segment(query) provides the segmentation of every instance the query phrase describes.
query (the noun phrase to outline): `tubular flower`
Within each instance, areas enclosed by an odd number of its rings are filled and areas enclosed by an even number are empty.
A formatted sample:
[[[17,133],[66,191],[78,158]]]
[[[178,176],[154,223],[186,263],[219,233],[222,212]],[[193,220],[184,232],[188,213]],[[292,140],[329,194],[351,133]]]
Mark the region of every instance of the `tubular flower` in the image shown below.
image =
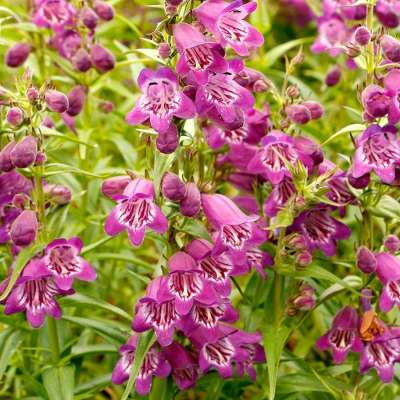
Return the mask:
[[[112,211],[106,221],[105,226],[105,230],[108,235],[114,236],[127,229],[129,239],[133,246],[137,246],[141,245],[144,239],[146,226],[158,233],[162,234],[166,232],[167,228],[168,222],[161,210],[154,202],[155,193],[153,184],[149,181],[141,178],[137,178],[126,186],[122,195],[113,197],[117,201],[117,205]]]

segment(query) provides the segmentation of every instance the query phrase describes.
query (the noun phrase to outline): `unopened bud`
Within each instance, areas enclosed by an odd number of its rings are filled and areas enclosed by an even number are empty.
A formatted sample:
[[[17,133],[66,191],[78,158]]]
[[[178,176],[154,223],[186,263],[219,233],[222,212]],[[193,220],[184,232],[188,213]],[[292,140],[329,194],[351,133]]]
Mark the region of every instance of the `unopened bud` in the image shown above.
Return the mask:
[[[371,34],[368,29],[368,28],[364,26],[361,26],[356,29],[354,37],[356,42],[360,45],[362,46],[366,46],[369,42],[371,38]]]
[[[384,35],[381,40],[380,43],[385,57],[390,61],[395,63],[400,62],[400,41],[397,40],[391,36],[387,35]]]
[[[15,168],[15,166],[12,161],[11,158],[11,153],[17,143],[14,141],[12,141],[6,145],[0,152],[0,171],[7,172],[8,172]]]
[[[308,123],[311,119],[311,114],[308,108],[303,105],[299,104],[294,104],[286,107],[285,112],[290,121],[298,125],[302,125]]]
[[[388,235],[384,240],[384,245],[389,252],[391,253],[395,253],[400,250],[400,239],[395,235]]]
[[[269,91],[271,88],[269,84],[263,79],[257,79],[253,84],[253,88],[252,88],[255,93],[261,93]]]
[[[84,87],[80,85],[76,85],[78,86],[73,87],[69,93],[68,96],[69,106],[67,110],[67,112],[70,116],[74,116],[78,115],[81,111],[83,107],[85,101],[86,95],[86,91]]]
[[[115,58],[113,54],[107,49],[99,45],[93,45],[91,49],[91,58],[92,62],[96,69],[101,72],[105,72],[109,71],[113,69],[115,64]]]
[[[6,118],[9,124],[15,127],[20,126],[24,119],[24,114],[22,110],[18,107],[12,107],[8,109],[7,113]]]
[[[329,70],[326,76],[325,80],[325,84],[330,87],[332,87],[336,85],[340,81],[341,75],[341,71],[340,67],[336,66],[335,66]]]
[[[68,99],[66,95],[56,90],[48,90],[45,95],[45,100],[48,107],[51,111],[59,113],[63,113],[64,112],[68,109],[69,105]]]
[[[130,176],[126,175],[122,176],[117,176],[110,178],[109,178],[104,181],[103,181],[101,189],[103,194],[107,197],[111,198],[111,199],[116,195],[121,195],[123,192],[125,188],[132,180]]]
[[[87,7],[82,8],[80,15],[80,17],[83,23],[88,29],[93,30],[96,28],[98,21],[98,17],[96,13],[89,7],[85,6]]]
[[[170,56],[171,52],[171,49],[169,44],[164,42],[159,44],[159,54],[160,58],[165,59],[166,59]]]
[[[35,163],[34,163],[36,166],[43,165],[46,163],[47,159],[47,157],[45,153],[41,151],[39,151],[36,156]]]
[[[377,267],[377,263],[376,259],[374,255],[369,249],[364,246],[363,246],[358,249],[357,254],[357,266],[362,272],[367,273],[371,273],[375,271]]]
[[[181,201],[185,197],[186,191],[186,187],[183,181],[175,173],[167,172],[164,176],[162,180],[161,187],[161,191],[165,198],[169,200],[177,202]]]
[[[24,168],[29,166],[34,163],[37,155],[37,143],[36,139],[32,136],[26,136],[16,144],[10,154],[11,160],[14,165],[19,168]]]
[[[324,112],[324,110],[321,104],[315,101],[306,101],[301,104],[304,105],[310,111],[312,120],[317,120],[321,118]]]
[[[20,246],[27,246],[34,242],[37,233],[38,225],[36,214],[34,211],[29,210],[25,210],[15,219],[10,228],[10,236],[15,245]]]
[[[294,85],[290,85],[287,89],[286,92],[287,96],[291,98],[297,98],[300,94],[298,87]]]
[[[49,201],[50,201],[58,205],[62,205],[67,204],[71,201],[72,195],[70,190],[67,186],[59,184],[48,184],[44,185],[44,192],[47,196]]]
[[[186,185],[186,191],[184,199],[180,202],[180,210],[181,214],[188,217],[192,217],[198,214],[200,210],[201,204],[201,195],[199,190],[196,184],[191,182]]]
[[[312,255],[309,251],[305,250],[304,250],[297,254],[296,260],[297,264],[303,267],[305,267],[311,264],[312,260]]]
[[[27,194],[23,193],[19,193],[15,195],[12,200],[12,205],[17,208],[23,210],[24,210],[27,205],[29,205],[29,204],[31,200],[29,196]]]
[[[105,21],[109,21],[113,19],[114,15],[114,10],[112,6],[106,2],[98,0],[94,2],[94,9],[96,13],[99,17],[100,18]]]
[[[18,67],[24,63],[28,57],[31,49],[31,45],[24,43],[17,43],[8,50],[5,57],[5,62],[7,66],[15,68]]]
[[[26,94],[26,95],[30,103],[34,103],[38,100],[39,96],[39,93],[37,88],[33,86],[27,89]]]
[[[114,106],[112,102],[110,101],[101,101],[99,104],[99,108],[103,113],[107,114],[112,112],[114,108]]]
[[[76,52],[71,59],[72,64],[77,71],[84,72],[88,71],[92,66],[92,62],[88,53],[85,49],[81,48]]]
[[[157,149],[162,153],[167,154],[173,153],[175,151],[179,144],[179,138],[177,130],[175,126],[171,125],[169,129],[166,131],[158,134],[156,142]]]

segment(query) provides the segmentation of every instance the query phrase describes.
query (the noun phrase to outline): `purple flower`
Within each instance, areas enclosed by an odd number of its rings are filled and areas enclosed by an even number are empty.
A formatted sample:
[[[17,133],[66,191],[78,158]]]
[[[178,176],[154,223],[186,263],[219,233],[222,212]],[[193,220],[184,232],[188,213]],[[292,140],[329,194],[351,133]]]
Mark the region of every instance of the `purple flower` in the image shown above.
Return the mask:
[[[52,47],[56,49],[61,56],[67,59],[71,60],[72,58],[77,52],[80,48],[82,43],[82,39],[80,35],[77,31],[73,30],[62,30],[57,32],[51,39],[51,43]]]
[[[394,374],[393,367],[395,363],[400,361],[400,328],[387,328],[384,332],[376,336],[370,341],[366,342],[360,357],[360,372],[365,373],[372,368],[376,370],[381,380],[386,383],[391,382]]]
[[[309,109],[304,105],[302,104],[291,104],[285,108],[285,112],[289,120],[295,124],[300,125],[302,125],[308,123],[311,119],[311,113]]]
[[[378,0],[375,7],[375,12],[379,20],[385,27],[390,28],[395,28],[399,25],[400,11],[400,4],[395,0]]]
[[[384,116],[388,113],[390,104],[390,95],[381,87],[377,85],[371,84],[366,87],[363,91],[361,97],[362,104],[367,114],[373,118],[379,118]]]
[[[112,199],[114,196],[123,194],[123,192],[127,186],[132,180],[131,176],[126,175],[122,175],[124,176],[117,176],[109,178],[103,181],[101,189],[103,194],[108,197]]]
[[[162,353],[168,361],[172,368],[172,375],[177,385],[180,390],[186,390],[195,386],[198,373],[197,372],[198,369],[197,362],[191,354],[180,344],[174,341],[172,344],[162,349]]]
[[[372,252],[366,247],[362,246],[358,248],[357,253],[357,266],[362,272],[366,273],[370,273],[375,272],[375,271],[377,267],[377,262],[376,258]]]
[[[300,232],[306,240],[307,247],[310,252],[318,248],[327,256],[333,256],[336,252],[336,241],[348,239],[351,235],[351,230],[344,224],[333,218],[330,214],[330,208],[320,205],[301,213],[294,221],[294,222],[289,229],[291,231]]]
[[[368,127],[362,134],[357,137],[356,142],[356,150],[353,162],[352,171],[352,177],[358,178],[374,170],[383,182],[388,183],[392,183],[395,178],[395,171],[396,165],[400,160],[400,143],[397,137],[397,129],[393,126],[387,125],[383,127],[373,124]]]
[[[38,224],[37,217],[35,211],[29,210],[23,210],[13,222],[10,228],[10,236],[14,244],[18,246],[27,246],[34,242],[36,238],[38,228]]]
[[[71,58],[71,62],[74,67],[77,71],[84,72],[88,71],[92,66],[92,62],[90,58],[89,54],[85,49],[81,48],[79,48]]]
[[[388,110],[388,119],[389,123],[395,125],[400,121],[400,82],[399,84],[400,76],[400,71],[395,69],[388,72],[384,79],[384,84],[386,91],[387,95],[391,97],[390,104]]]
[[[177,129],[175,125],[171,123],[166,131],[158,133],[156,141],[156,146],[159,151],[164,154],[170,154],[174,152],[177,148],[179,144],[179,135]]]
[[[234,275],[236,271],[241,273],[238,274],[248,273],[254,268],[261,277],[265,279],[266,275],[265,268],[270,267],[274,264],[273,259],[267,252],[263,251],[254,245],[253,247],[246,248],[246,249],[242,251],[230,251],[231,259],[233,260],[235,267],[233,274]],[[264,235],[262,242],[266,241]]]
[[[391,36],[389,35],[383,35],[380,41],[380,44],[384,55],[389,61],[397,63],[400,62],[400,42]]]
[[[45,100],[48,107],[51,111],[59,113],[63,113],[64,112],[68,109],[69,105],[68,97],[62,93],[56,90],[48,90],[45,95]]]
[[[400,239],[395,235],[391,234],[391,235],[386,236],[384,240],[384,245],[387,250],[391,253],[395,253],[400,250]]]
[[[24,119],[24,114],[22,110],[18,107],[12,107],[8,109],[6,117],[7,121],[10,125],[15,127],[21,125]]]
[[[318,339],[316,346],[319,350],[323,351],[331,348],[333,357],[335,363],[339,364],[343,362],[347,356],[350,350],[356,352],[360,352],[362,349],[362,343],[358,333],[360,321],[356,310],[351,307],[345,307],[336,315],[333,321],[331,329],[324,335]]]
[[[67,26],[73,26],[76,18],[77,12],[70,2],[63,0],[37,0],[36,3],[35,12],[32,20],[37,26],[47,28],[51,28],[56,31],[63,29]]]
[[[140,299],[135,308],[135,316],[132,325],[132,329],[137,332],[143,332],[152,328],[155,331],[157,339],[161,346],[167,346],[172,343],[175,328],[181,317],[178,312],[175,303],[175,295],[170,293],[168,286],[168,280],[166,276],[161,276],[152,281],[147,288],[146,296]]]
[[[81,112],[85,102],[86,96],[86,89],[84,86],[78,85],[72,88],[68,95],[69,106],[67,110],[67,114],[71,116],[76,116]]]
[[[179,176],[171,172],[167,172],[163,177],[161,184],[161,191],[164,197],[171,201],[178,202],[182,200],[185,196],[186,191],[186,187],[183,181],[179,177]]]
[[[146,227],[148,227],[158,233],[163,234],[167,231],[168,222],[161,210],[154,202],[155,193],[153,184],[149,181],[141,178],[137,178],[126,186],[122,195],[113,197],[117,201],[117,205],[112,211],[105,223],[105,230],[108,235],[114,236],[126,229],[128,232],[129,241],[135,246],[141,245],[143,241]]]
[[[279,3],[280,12],[285,18],[301,27],[304,27],[314,19],[314,15],[306,0],[281,0]]]
[[[48,273],[53,275],[55,282],[60,289],[65,290],[71,289],[74,278],[85,281],[92,281],[96,279],[96,272],[90,264],[79,255],[82,248],[82,242],[78,237],[74,237],[68,240],[62,238],[52,241],[46,248],[44,256],[40,259],[41,267],[45,269]]]
[[[60,318],[62,313],[61,309],[55,300],[55,296],[72,294],[73,290],[64,291],[57,287],[54,280],[50,274],[43,273],[37,261],[32,259],[24,269],[23,274],[17,281],[6,301],[4,313],[7,315],[25,311],[28,320],[32,327],[37,328],[43,325],[46,313],[56,319]]]
[[[255,11],[257,4],[254,0],[243,5],[243,0],[234,1],[230,4],[224,1],[218,0],[207,0],[197,8],[193,10],[194,14],[201,23],[215,36],[217,41],[224,47],[228,45],[233,48],[236,53],[241,56],[248,56],[252,50],[262,46],[264,39],[262,34],[244,20],[250,14]]]
[[[226,62],[223,57],[223,53],[221,47],[214,41],[206,37],[194,27],[186,23],[181,23],[173,26],[173,33],[177,50],[180,55],[176,68],[178,74],[186,76],[190,71],[198,83],[204,83],[207,81],[208,71],[211,67],[214,71],[226,70]]]
[[[318,18],[318,30],[319,34],[316,40],[311,47],[312,52],[316,53],[327,52],[330,56],[335,57],[343,51],[343,47],[349,39],[349,31],[342,19],[336,15],[331,16],[326,16]]]
[[[143,93],[132,110],[126,115],[126,121],[131,125],[137,125],[149,120],[151,125],[156,131],[161,132],[167,131],[172,121],[173,116],[186,119],[194,117],[194,107],[192,101],[184,94],[180,92],[177,78],[170,68],[160,68],[155,72],[149,69],[142,70],[138,78],[138,84]]]
[[[14,148],[16,144],[17,143],[13,140],[7,144],[1,149],[0,154],[0,171],[7,172],[8,172],[14,169],[15,167],[11,159],[11,153]]]
[[[10,158],[14,166],[20,168],[24,168],[29,166],[35,162],[37,155],[37,140],[35,137],[28,135],[19,141],[13,148],[10,153]]]
[[[365,5],[353,5],[357,0],[323,0],[323,13],[325,16],[338,14],[347,19],[353,20],[357,20],[365,18],[366,14],[366,9]]]
[[[185,187],[186,189],[184,197],[180,203],[180,210],[181,214],[188,217],[192,217],[196,216],[199,212],[201,207],[201,194],[196,184],[192,182],[188,182]]]
[[[100,0],[96,0],[94,3],[94,9],[96,13],[101,19],[105,21],[109,21],[113,19],[114,17],[114,10],[112,6],[112,5]]]
[[[276,216],[280,209],[282,209],[290,198],[296,193],[295,187],[291,179],[286,177],[281,181],[273,186],[272,190],[266,199],[264,205],[264,210],[265,214],[271,217]]]
[[[15,194],[22,193],[28,194],[32,191],[33,187],[31,180],[28,179],[22,175],[15,171],[11,171],[1,174],[0,175],[0,206],[10,202]]]
[[[95,68],[100,72],[107,72],[113,69],[115,65],[115,58],[113,54],[108,49],[96,44],[91,47],[90,54],[92,63]]]
[[[156,346],[152,346],[146,354],[141,366],[137,377],[135,381],[135,389],[140,395],[144,395],[150,392],[152,383],[153,376],[157,376],[165,379],[171,372],[171,367],[169,363],[165,358],[162,352],[160,352]],[[130,374],[134,360],[138,336],[134,335],[119,349],[121,356],[114,369],[112,375],[112,382],[115,384],[120,384],[129,379]]]
[[[7,52],[5,56],[5,64],[10,67],[15,68],[20,66],[26,61],[29,56],[31,50],[31,46],[29,44],[25,43],[17,43],[11,47]]]
[[[254,222],[259,218],[257,215],[249,216],[243,213],[232,200],[227,197],[220,194],[202,194],[202,200],[203,210],[208,220],[213,227],[217,231],[217,235],[215,252],[219,253],[226,249],[242,250],[244,246],[250,243],[253,238],[255,227]]]
[[[328,87],[332,87],[336,85],[340,81],[341,75],[342,74],[341,71],[340,67],[336,66],[335,66],[331,68],[330,68],[325,78],[325,83]]]

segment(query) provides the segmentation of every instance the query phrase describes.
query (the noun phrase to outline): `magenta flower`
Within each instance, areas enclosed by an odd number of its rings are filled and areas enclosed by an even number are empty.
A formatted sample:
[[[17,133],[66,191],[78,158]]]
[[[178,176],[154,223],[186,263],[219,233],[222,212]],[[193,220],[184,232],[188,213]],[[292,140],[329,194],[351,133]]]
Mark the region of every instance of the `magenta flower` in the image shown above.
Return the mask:
[[[255,11],[257,4],[254,0],[243,5],[243,0],[234,1],[230,4],[224,1],[218,0],[207,0],[197,8],[193,10],[194,14],[201,23],[215,36],[217,41],[224,47],[228,45],[233,48],[236,53],[241,56],[248,56],[252,50],[262,46],[264,39],[262,34],[244,20],[250,14]]]
[[[174,331],[177,324],[181,318],[177,310],[175,303],[175,297],[168,289],[168,280],[166,276],[161,276],[152,281],[147,288],[146,296],[140,299],[135,308],[135,316],[132,325],[132,329],[137,332],[142,332],[150,329],[154,329],[157,339],[161,346],[167,346],[171,344],[173,340]]]
[[[366,14],[366,9],[365,5],[354,5],[356,2],[356,0],[323,0],[323,13],[325,16],[338,14],[347,19],[352,20],[359,20],[365,18]]]
[[[61,56],[72,61],[72,59],[79,50],[80,50],[82,42],[82,37],[77,31],[73,30],[62,30],[57,32],[51,39],[51,43],[52,47],[56,49]]]
[[[206,37],[194,27],[186,23],[181,23],[173,26],[173,33],[177,50],[180,55],[176,68],[178,74],[186,76],[190,71],[197,83],[204,83],[207,81],[208,71],[211,67],[215,71],[225,70],[226,66],[226,62],[223,56],[223,52],[220,46],[214,41]]]
[[[70,2],[63,0],[36,0],[35,11],[32,21],[39,27],[50,28],[56,31],[62,30],[66,27],[74,25],[77,14],[77,12]]]
[[[369,84],[363,91],[361,97],[362,104],[366,113],[368,117],[375,118],[379,118],[384,116],[388,113],[390,105],[391,100],[390,96],[385,89],[377,85]],[[393,88],[396,89],[396,83],[394,83]]]
[[[163,234],[167,231],[168,222],[161,210],[154,202],[155,193],[153,184],[149,181],[141,178],[137,178],[126,186],[122,195],[113,197],[118,202],[105,222],[105,230],[108,235],[114,236],[127,229],[129,239],[133,246],[140,246],[143,242],[146,226],[158,233]]]
[[[395,363],[400,361],[400,328],[387,328],[384,332],[376,336],[370,341],[365,343],[365,345],[360,357],[360,372],[365,373],[372,368],[376,370],[382,382],[387,383],[393,380],[394,371],[393,371]]]
[[[180,344],[174,341],[172,344],[162,349],[162,353],[168,361],[172,368],[171,374],[174,379],[176,384],[180,390],[186,390],[195,386],[198,373],[197,372],[198,369],[197,362],[191,354]]]
[[[273,186],[272,190],[266,199],[264,205],[264,210],[265,214],[271,217],[276,216],[279,211],[284,207],[288,200],[294,196],[296,192],[294,184],[290,178],[285,177],[285,178],[275,185]]]
[[[156,346],[152,346],[145,356],[141,366],[137,377],[135,381],[135,388],[138,394],[144,395],[150,392],[152,383],[153,376],[157,376],[165,379],[171,372],[171,367],[169,363],[165,358],[162,352],[160,352]],[[121,356],[114,369],[112,375],[112,382],[115,384],[120,384],[129,379],[130,374],[134,360],[138,336],[134,335],[119,349]]]
[[[387,95],[391,97],[389,106],[388,111],[388,119],[389,123],[394,125],[398,123],[400,120],[400,70],[393,69],[385,76],[384,81],[384,86],[386,90]]]
[[[31,260],[25,268],[22,275],[17,281],[6,301],[4,313],[7,315],[19,312],[26,312],[27,319],[31,326],[35,328],[39,328],[43,325],[46,314],[56,319],[60,318],[62,314],[61,309],[54,298],[58,295],[65,295],[72,294],[74,290],[61,290],[56,284],[52,276],[47,271],[43,271],[37,260]]]
[[[400,4],[395,0],[378,0],[375,7],[375,12],[379,20],[385,27],[390,28],[395,28],[399,25],[400,13]]]
[[[195,114],[193,102],[184,94],[179,89],[179,84],[176,76],[170,68],[159,68],[156,72],[149,69],[143,69],[139,75],[138,80],[138,84],[143,93],[132,110],[126,115],[126,121],[131,125],[137,125],[149,120],[152,127],[159,132],[166,132],[171,124],[173,116],[185,119],[192,118]]]
[[[288,21],[297,25],[301,27],[304,27],[312,21],[315,17],[314,13],[309,6],[306,0],[280,0],[280,11]]]
[[[257,215],[249,216],[245,214],[238,208],[234,202],[227,197],[220,194],[202,194],[202,200],[203,210],[209,222],[217,232],[215,252],[220,253],[227,249],[242,250],[244,246],[250,244],[254,234],[255,228],[254,222],[259,218]]]
[[[335,363],[339,364],[343,362],[347,356],[350,350],[356,352],[362,351],[363,346],[360,338],[358,335],[359,323],[360,325],[359,317],[356,310],[351,307],[346,307],[341,309],[334,319],[330,330],[324,335],[318,339],[316,346],[319,350],[323,351],[331,348],[333,357]]]
[[[355,179],[373,171],[378,175],[383,182],[388,183],[392,183],[395,178],[395,169],[400,160],[400,143],[397,137],[397,130],[394,126],[388,125],[381,127],[379,125],[373,124],[368,127],[356,140],[356,150],[353,162],[352,175]]]
[[[331,216],[329,208],[321,205],[301,213],[294,221],[294,222],[288,230],[300,232],[305,238],[308,250],[312,251],[318,247],[326,256],[333,256],[336,252],[336,241],[348,239],[351,234],[351,229]]]
[[[46,269],[48,273],[52,274],[55,282],[60,289],[65,290],[71,289],[73,283],[73,279],[76,278],[85,281],[92,281],[96,279],[96,273],[93,267],[79,255],[82,248],[82,242],[78,237],[74,237],[68,240],[63,238],[52,241],[46,248],[44,257],[40,261],[41,265]]]
[[[270,267],[274,264],[273,259],[268,253],[255,246],[246,249],[242,251],[232,251],[230,252],[232,260],[234,260],[235,270],[240,274],[248,273],[254,268],[261,277],[265,279],[266,275],[265,268]],[[263,241],[265,241],[265,236]]]

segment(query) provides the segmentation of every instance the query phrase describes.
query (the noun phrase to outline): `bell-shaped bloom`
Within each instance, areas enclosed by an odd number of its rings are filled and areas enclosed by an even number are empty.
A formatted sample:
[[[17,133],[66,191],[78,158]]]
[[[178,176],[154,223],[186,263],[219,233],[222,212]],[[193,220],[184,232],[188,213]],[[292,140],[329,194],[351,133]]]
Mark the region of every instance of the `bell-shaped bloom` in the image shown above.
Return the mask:
[[[387,95],[390,96],[390,104],[388,110],[388,122],[393,125],[397,124],[400,120],[400,82],[399,84],[400,76],[400,70],[393,69],[387,73],[384,79],[384,86],[386,90]]]
[[[354,5],[356,2],[356,0],[323,0],[323,15],[327,16],[334,15],[339,15],[346,19],[353,20],[359,20],[365,18],[366,14],[366,9],[365,5]]]
[[[397,328],[388,328],[382,333],[376,336],[370,341],[366,342],[360,357],[360,372],[365,373],[372,368],[376,370],[382,382],[387,383],[391,382],[393,380],[394,372],[394,364],[400,361],[400,328],[396,327]]]
[[[56,49],[61,56],[67,59],[72,61],[72,59],[81,47],[83,40],[79,32],[72,29],[57,31],[55,35],[51,39],[50,43],[52,47]]]
[[[396,63],[400,62],[400,41],[391,36],[386,34],[382,36],[380,40],[380,44],[385,58],[391,62]]]
[[[185,119],[194,117],[194,107],[193,103],[185,94],[180,91],[178,80],[176,76],[172,70],[168,68],[159,68],[156,72],[149,69],[142,70],[138,78],[138,84],[143,93],[132,110],[126,115],[126,121],[131,125],[137,125],[149,120],[151,125],[156,131],[161,132],[167,131],[171,123],[173,116]]]
[[[77,14],[77,11],[70,2],[63,0],[37,0],[35,6],[35,11],[32,20],[38,27],[50,28],[56,31],[59,31],[67,27],[74,25]]]
[[[377,261],[375,256],[367,247],[363,246],[362,246],[358,248],[357,253],[357,257],[356,261],[357,266],[362,272],[367,273],[371,273],[376,271],[377,265]]]
[[[171,373],[171,367],[162,352],[160,352],[156,346],[152,346],[146,354],[144,358],[135,382],[135,388],[138,394],[144,395],[150,392],[152,383],[153,375],[161,378],[165,378]],[[121,346],[119,351],[121,356],[114,368],[112,375],[112,382],[115,384],[121,384],[129,379],[135,357],[135,353],[138,339],[137,335],[133,335],[128,341],[128,342]]]
[[[197,360],[194,359],[193,355],[188,352],[182,345],[174,341],[172,344],[162,349],[163,354],[171,366],[172,370],[171,374],[176,384],[180,390],[186,390],[193,387],[195,385],[198,373],[197,372],[198,369]]]
[[[5,204],[10,203],[14,196],[19,193],[30,194],[33,188],[32,181],[14,170],[12,171],[0,174],[0,206]]]
[[[309,6],[306,0],[281,0],[279,4],[280,12],[285,18],[289,23],[293,23],[303,28],[312,21],[315,17],[314,13]]]
[[[389,0],[377,0],[374,10],[381,24],[388,28],[395,28],[399,25],[400,21],[400,5],[397,1]]]
[[[301,213],[294,221],[289,230],[301,233],[305,238],[308,250],[312,251],[318,247],[326,256],[333,256],[336,252],[336,240],[346,240],[351,236],[351,232],[350,228],[330,215],[330,209],[322,205],[321,205]]]
[[[146,226],[158,233],[163,234],[167,231],[168,222],[161,210],[154,202],[155,193],[153,183],[147,180],[141,178],[137,178],[126,186],[122,195],[113,197],[118,202],[107,219],[105,225],[105,230],[108,235],[114,236],[127,229],[129,239],[133,246],[138,246],[143,242]]]
[[[122,195],[124,190],[127,186],[132,180],[132,178],[128,175],[120,175],[122,176],[117,176],[109,178],[103,181],[102,184],[101,189],[103,194],[107,197],[112,199],[114,196],[118,195]]]
[[[311,47],[311,51],[318,54],[318,53],[327,52],[330,56],[335,57],[343,51],[343,46],[346,44],[350,37],[350,32],[343,20],[337,15],[325,16],[318,18],[318,37]]]
[[[201,207],[201,194],[199,189],[194,182],[190,182],[185,185],[185,194],[183,198],[180,203],[180,210],[181,214],[188,217],[192,217],[196,216],[199,212]]]
[[[167,346],[172,344],[175,327],[181,318],[177,310],[175,303],[175,295],[170,293],[168,286],[168,280],[166,276],[161,276],[152,281],[147,288],[145,297],[140,299],[135,308],[135,316],[132,325],[133,330],[137,332],[141,332],[152,329],[156,332],[157,339],[161,346]]]
[[[264,213],[270,217],[276,216],[279,211],[286,205],[287,201],[293,197],[296,192],[294,184],[290,178],[286,177],[278,183],[272,187],[272,190],[266,199],[264,205]]]
[[[227,66],[223,56],[223,52],[221,48],[216,42],[205,36],[193,26],[186,23],[181,23],[173,26],[173,33],[177,50],[180,56],[176,68],[178,74],[185,76],[190,73],[198,83],[203,83],[207,81],[208,71],[211,67],[215,71],[223,70]]]
[[[331,329],[324,335],[318,339],[316,346],[318,349],[323,351],[331,348],[333,357],[335,363],[338,364],[342,363],[348,355],[349,351],[360,352],[362,349],[362,342],[358,334],[359,324],[360,324],[359,317],[356,310],[351,307],[345,307],[336,315],[333,321]]]
[[[254,0],[244,4],[242,0],[237,0],[231,3],[220,0],[207,0],[201,4],[198,8],[194,9],[193,13],[206,29],[213,34],[222,47],[230,46],[239,56],[248,56],[251,50],[256,49],[262,45],[264,41],[262,34],[244,20],[247,16],[255,11],[257,4]]]
[[[93,267],[84,259],[79,255],[82,248],[82,242],[79,237],[74,237],[68,240],[63,238],[54,240],[46,247],[44,256],[40,260],[41,266],[46,269],[48,273],[52,274],[55,282],[60,289],[67,290],[71,288],[73,283],[74,278],[85,281],[92,281],[96,279],[96,273]]]
[[[217,232],[215,252],[220,253],[227,249],[242,250],[245,245],[251,244],[254,236],[255,228],[254,222],[259,219],[258,215],[249,216],[243,213],[232,200],[225,196],[220,194],[202,194],[202,200],[203,210],[209,222]]]
[[[55,299],[57,295],[65,295],[72,294],[74,290],[61,290],[56,284],[51,274],[41,268],[37,260],[31,260],[24,270],[22,275],[17,281],[14,287],[6,300],[4,312],[6,315],[25,311],[28,321],[33,328],[38,328],[43,325],[46,314],[56,319],[60,318],[62,314],[61,309]]]
[[[378,85],[370,84],[363,91],[361,97],[362,104],[364,109],[368,116],[372,118],[371,119],[384,117],[389,111],[391,99],[390,95],[385,89]],[[387,82],[388,86],[392,86],[394,91],[396,90],[396,82],[392,85],[389,78]]]
[[[377,264],[376,273],[383,285],[383,289],[380,298],[380,309],[384,312],[389,312],[395,304],[400,308],[400,260],[392,254],[382,252],[375,255]]]
[[[362,134],[357,137],[356,142],[356,150],[353,162],[352,171],[352,177],[358,178],[373,171],[377,174],[382,181],[386,183],[392,183],[395,178],[395,172],[396,166],[400,161],[400,142],[397,136],[397,130],[394,126],[388,125],[381,127],[379,125],[373,124],[368,127]]]

